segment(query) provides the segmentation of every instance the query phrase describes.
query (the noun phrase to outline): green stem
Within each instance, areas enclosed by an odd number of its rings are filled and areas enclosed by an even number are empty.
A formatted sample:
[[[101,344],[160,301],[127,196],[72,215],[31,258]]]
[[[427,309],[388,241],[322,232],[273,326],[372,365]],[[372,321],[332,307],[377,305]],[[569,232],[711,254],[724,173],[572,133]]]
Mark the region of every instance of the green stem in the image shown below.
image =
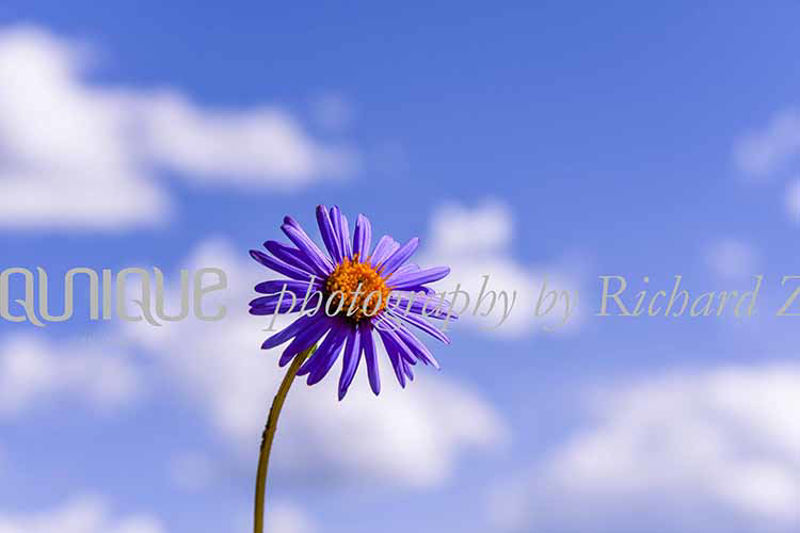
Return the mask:
[[[316,347],[313,346],[295,357],[288,370],[273,401],[262,437],[256,483],[254,529],[254,533],[263,533],[266,484],[270,455],[279,417],[290,388],[303,362],[312,354]]]

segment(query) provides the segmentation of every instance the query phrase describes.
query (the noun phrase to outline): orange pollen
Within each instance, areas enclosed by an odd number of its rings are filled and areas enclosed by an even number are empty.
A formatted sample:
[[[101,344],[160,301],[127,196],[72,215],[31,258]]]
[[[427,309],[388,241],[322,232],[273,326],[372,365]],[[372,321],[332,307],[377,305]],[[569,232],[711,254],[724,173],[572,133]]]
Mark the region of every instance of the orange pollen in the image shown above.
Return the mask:
[[[360,262],[357,253],[352,260],[345,258],[328,277],[326,283],[326,290],[331,299],[329,305],[332,312],[337,309],[341,309],[338,314],[347,317],[352,320],[358,321],[365,316],[369,317],[377,315],[386,307],[390,289],[386,286],[386,281],[372,266],[369,262]]]

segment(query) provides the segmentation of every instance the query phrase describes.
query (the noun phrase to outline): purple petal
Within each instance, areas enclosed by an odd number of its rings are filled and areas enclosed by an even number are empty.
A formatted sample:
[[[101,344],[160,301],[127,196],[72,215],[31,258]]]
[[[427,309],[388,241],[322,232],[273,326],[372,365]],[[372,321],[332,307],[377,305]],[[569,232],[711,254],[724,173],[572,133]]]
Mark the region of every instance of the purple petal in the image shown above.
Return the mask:
[[[361,337],[358,325],[349,332],[344,352],[343,369],[340,377],[338,393],[340,402],[344,398],[351,384],[356,372],[360,359],[360,347]]]
[[[385,261],[380,267],[380,269],[383,275],[391,274],[406,262],[413,254],[419,246],[419,239],[415,236],[398,249],[390,256]]]
[[[335,239],[337,247],[340,253],[340,257],[343,259],[345,257],[344,253],[344,249],[342,245],[341,234],[342,223],[341,216],[341,212],[338,206],[334,206],[330,208],[329,213],[333,229]]]
[[[350,330],[350,328],[345,328],[337,335],[335,343],[331,345],[330,349],[324,356],[310,373],[306,383],[309,385],[313,385],[321,381],[328,373],[338,358]]]
[[[315,274],[320,277],[325,277],[328,273],[322,270],[314,263],[308,259],[304,253],[288,245],[275,241],[270,240],[264,243],[264,247],[277,258],[290,265],[311,273]]]
[[[268,338],[262,345],[262,349],[269,349],[284,343],[285,342],[294,337],[301,331],[315,322],[314,317],[302,316],[296,320],[291,324],[282,330]]]
[[[410,364],[414,365],[419,358],[411,347],[406,342],[403,336],[400,335],[401,331],[404,327],[392,320],[388,320],[382,317],[376,322],[376,328],[379,332],[386,332],[398,346],[401,357]]]
[[[299,369],[297,375],[302,376],[310,373],[315,369],[336,344],[338,337],[342,336],[343,330],[338,323],[333,323],[327,335],[314,353]]]
[[[315,265],[315,269],[326,275],[332,272],[333,268],[332,264],[322,253],[317,246],[299,226],[287,224],[283,224],[281,228],[287,236],[305,256],[307,260]]]
[[[323,205],[318,205],[316,211],[316,216],[321,236],[328,252],[333,261],[338,264],[342,261],[342,253],[336,233],[327,208]]]
[[[431,318],[443,320],[447,318],[447,309],[440,309],[442,303],[440,298],[432,302],[430,297],[427,295],[412,294],[408,295],[404,294],[401,295],[394,291],[390,295],[387,306],[392,311],[403,314],[411,314],[420,315],[427,318]],[[454,320],[458,318],[456,314],[452,313],[449,319]]]
[[[293,266],[289,265],[258,250],[250,250],[251,257],[261,264],[274,271],[296,280],[311,280],[312,274]]]
[[[396,342],[389,337],[378,330],[385,347],[397,379],[401,386],[401,387],[405,388],[405,376],[402,367],[401,358],[399,355],[399,349]]]
[[[313,291],[321,286],[321,282],[318,280],[310,281],[288,280],[272,280],[259,283],[255,287],[255,291],[262,294],[272,295],[280,292],[284,290],[288,293],[292,293],[298,296],[304,296],[309,290]]]
[[[396,332],[405,345],[414,353],[416,357],[426,365],[430,365],[439,370],[440,365],[429,349],[406,328],[400,324],[396,324],[398,328]]]
[[[349,225],[347,217],[343,215],[340,215],[340,243],[345,257],[352,259],[352,251],[349,228]]]
[[[414,375],[411,367],[405,360],[401,360],[402,365],[404,373],[408,378],[410,382],[414,380]]]
[[[365,261],[369,255],[371,240],[371,225],[369,219],[363,215],[359,214],[356,221],[353,240],[353,252],[358,255],[358,256],[361,261]]]
[[[426,295],[432,295],[437,293],[433,288],[422,285],[415,285],[415,286],[404,288],[400,290],[406,291],[410,291],[420,293],[420,292]]]
[[[281,313],[290,313],[300,303],[294,298],[281,298],[281,295],[271,295],[257,298],[251,301],[249,313],[253,315],[260,316],[269,315],[276,312]]]
[[[418,271],[420,270],[420,266],[414,263],[406,263],[394,271],[393,277],[399,276],[399,275]]]
[[[426,283],[431,283],[442,279],[450,273],[450,268],[443,266],[441,267],[434,267],[412,272],[405,273],[390,277],[387,282],[388,286],[394,289],[403,290],[409,290],[413,287],[417,287]]]
[[[417,315],[399,313],[390,311],[389,314],[394,317],[399,318],[415,326],[421,330],[427,333],[434,338],[446,344],[450,344],[450,339],[442,332],[434,326]]]
[[[311,358],[302,365],[298,372],[298,375],[308,375],[307,384],[313,385],[322,379],[338,357],[347,334],[350,328],[346,325],[340,322],[335,322],[317,350]]]
[[[375,395],[379,395],[381,388],[378,360],[377,361],[375,344],[371,326],[361,328],[362,337],[361,342],[364,352],[367,367],[370,386]]]
[[[409,363],[415,362],[413,354],[402,342],[390,326],[385,325],[379,326],[376,323],[376,329],[382,339],[396,375],[401,387],[405,387],[406,379],[402,361],[404,360]]]
[[[379,240],[374,251],[373,252],[370,259],[371,266],[376,266],[383,262],[388,257],[399,247],[398,243],[394,241],[391,237],[384,235]]]
[[[306,350],[315,344],[330,328],[330,322],[327,316],[321,315],[316,322],[308,324],[295,338],[283,352],[279,361],[279,366],[283,367],[287,364],[299,353]]]

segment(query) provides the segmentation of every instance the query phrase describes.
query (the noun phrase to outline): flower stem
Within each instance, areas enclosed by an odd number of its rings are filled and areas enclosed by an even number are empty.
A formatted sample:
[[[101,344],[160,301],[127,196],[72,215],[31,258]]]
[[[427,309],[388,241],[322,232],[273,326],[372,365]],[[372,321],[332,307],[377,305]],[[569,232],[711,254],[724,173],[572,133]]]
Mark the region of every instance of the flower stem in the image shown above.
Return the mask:
[[[315,350],[317,346],[312,346],[295,357],[286,374],[273,401],[262,437],[256,483],[254,529],[254,533],[263,533],[266,485],[269,461],[270,455],[279,417],[290,388],[302,364]]]

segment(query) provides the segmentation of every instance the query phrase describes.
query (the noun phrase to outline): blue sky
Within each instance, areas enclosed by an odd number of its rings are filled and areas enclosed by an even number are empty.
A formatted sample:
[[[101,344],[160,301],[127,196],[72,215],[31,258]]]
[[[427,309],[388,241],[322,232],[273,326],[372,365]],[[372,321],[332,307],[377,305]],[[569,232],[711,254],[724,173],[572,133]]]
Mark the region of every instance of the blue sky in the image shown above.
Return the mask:
[[[1,268],[44,266],[53,276],[77,264],[100,269],[155,264],[172,277],[180,266],[219,263],[234,272],[230,305],[244,307],[258,274],[246,251],[278,233],[279,220],[289,212],[310,228],[316,203],[337,204],[351,216],[364,211],[378,229],[402,239],[420,234],[425,258],[451,263],[464,277],[482,269],[507,286],[533,288],[546,272],[581,290],[581,319],[563,333],[547,334],[531,321],[489,335],[468,325],[455,330],[453,346],[436,350],[445,370],[423,374],[409,390],[337,404],[332,390],[296,390],[296,425],[289,424],[271,483],[277,506],[275,533],[389,531],[597,531],[600,521],[614,531],[791,531],[800,519],[789,502],[800,493],[800,430],[785,413],[800,382],[794,321],[760,315],[749,321],[594,318],[601,274],[618,274],[668,287],[677,273],[693,291],[747,287],[751,274],[764,273],[763,313],[781,303],[780,276],[800,271],[795,255],[800,207],[800,137],[797,2],[751,3],[522,3],[500,7],[446,3],[391,8],[374,4],[266,6],[247,1],[200,7],[191,2],[31,3],[10,1],[0,11],[0,210]],[[74,533],[137,533],[247,530],[258,429],[278,375],[272,354],[258,351],[259,321],[237,316],[214,328],[193,322],[154,332],[79,319],[40,330],[27,325],[0,323],[0,525],[0,531],[46,531],[61,509],[101,518],[98,530],[77,522]],[[219,341],[239,332],[248,323],[255,340]],[[448,224],[472,238],[452,246]],[[501,229],[483,234],[475,219]],[[663,437],[662,446],[647,438],[650,430]],[[80,503],[89,494],[102,504]]]

